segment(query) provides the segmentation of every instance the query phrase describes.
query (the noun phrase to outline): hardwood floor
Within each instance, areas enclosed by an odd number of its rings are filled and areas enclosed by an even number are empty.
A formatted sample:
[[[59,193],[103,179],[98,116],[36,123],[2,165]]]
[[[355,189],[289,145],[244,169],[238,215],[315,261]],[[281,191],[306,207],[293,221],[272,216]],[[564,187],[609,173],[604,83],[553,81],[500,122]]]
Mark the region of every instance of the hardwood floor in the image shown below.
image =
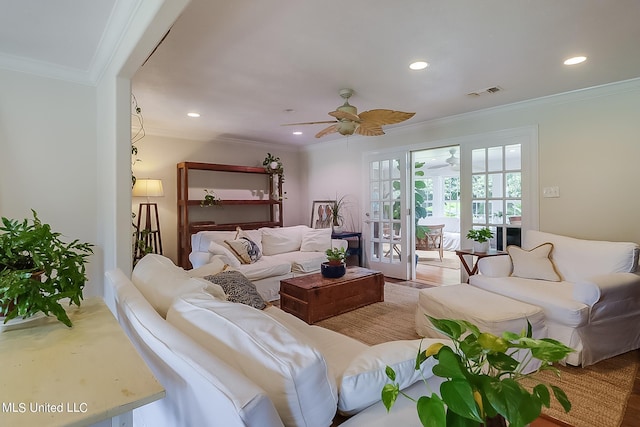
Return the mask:
[[[401,281],[393,278],[385,278],[386,281],[419,288],[460,283],[459,271],[454,269],[444,268],[428,265],[419,264],[416,273],[416,282]],[[631,394],[627,402],[627,405],[623,420],[619,427],[636,427],[640,426],[640,369],[636,374],[634,386]],[[544,416],[532,423],[530,427],[582,427],[580,426],[569,426],[565,423],[545,417]],[[640,351],[638,353],[640,358]]]

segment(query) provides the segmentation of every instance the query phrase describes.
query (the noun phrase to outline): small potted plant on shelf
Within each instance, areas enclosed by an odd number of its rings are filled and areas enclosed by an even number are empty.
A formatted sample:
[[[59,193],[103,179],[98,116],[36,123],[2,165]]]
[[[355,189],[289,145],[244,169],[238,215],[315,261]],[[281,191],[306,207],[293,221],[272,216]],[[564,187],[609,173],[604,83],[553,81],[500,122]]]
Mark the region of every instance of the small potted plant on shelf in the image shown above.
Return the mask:
[[[527,329],[519,334],[504,332],[501,337],[482,332],[472,323],[462,320],[437,319],[428,317],[436,329],[452,340],[452,346],[436,343],[417,354],[416,369],[420,369],[421,364],[431,356],[438,361],[432,368],[433,375],[445,379],[440,388],[440,396],[434,393],[429,396],[422,396],[416,401],[418,417],[423,426],[437,427],[456,426],[464,427],[493,426],[505,427],[507,421],[510,427],[523,427],[539,417],[542,407],[550,407],[551,393],[567,413],[572,406],[563,390],[557,386],[538,383],[534,375],[541,370],[552,370],[559,376],[560,372],[553,364],[563,359],[574,350],[555,340],[547,338],[539,339],[532,338],[532,329],[529,323]],[[384,386],[382,393],[382,401],[389,412],[400,394],[414,401],[399,389],[394,370],[387,366],[386,375],[393,382]],[[538,361],[540,365],[537,369],[528,368],[529,363]],[[520,352],[518,361],[513,356],[516,351]]]
[[[346,252],[345,248],[330,248],[325,251],[328,261],[321,264],[321,272],[324,277],[331,278],[338,278],[343,276],[346,272]]]
[[[218,205],[221,203],[221,199],[217,196],[213,190],[204,189],[205,194],[204,199],[200,202],[200,206],[202,207],[206,207]]]
[[[27,319],[39,312],[55,315],[59,321],[70,327],[71,322],[66,312],[60,303],[61,299],[68,299],[70,304],[80,305],[84,286],[87,279],[85,265],[89,256],[93,253],[92,244],[82,243],[77,240],[67,243],[61,240],[61,234],[52,231],[50,225],[42,223],[33,209],[33,220],[20,221],[3,218],[0,227],[0,316],[4,316],[4,324],[19,317]]]
[[[472,229],[467,232],[466,238],[474,241],[473,248],[474,252],[479,252],[484,253],[488,252],[489,248],[489,239],[493,238],[493,234],[491,230],[486,227],[478,229]]]

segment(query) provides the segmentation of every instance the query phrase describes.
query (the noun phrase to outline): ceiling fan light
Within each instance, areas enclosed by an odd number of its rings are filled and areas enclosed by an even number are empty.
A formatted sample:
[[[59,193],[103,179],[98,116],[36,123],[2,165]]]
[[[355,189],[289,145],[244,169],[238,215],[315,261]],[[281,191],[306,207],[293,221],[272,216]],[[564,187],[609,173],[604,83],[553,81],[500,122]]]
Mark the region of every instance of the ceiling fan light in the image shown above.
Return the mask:
[[[409,67],[412,70],[422,70],[428,67],[429,64],[427,62],[423,61],[417,61],[410,64]]]

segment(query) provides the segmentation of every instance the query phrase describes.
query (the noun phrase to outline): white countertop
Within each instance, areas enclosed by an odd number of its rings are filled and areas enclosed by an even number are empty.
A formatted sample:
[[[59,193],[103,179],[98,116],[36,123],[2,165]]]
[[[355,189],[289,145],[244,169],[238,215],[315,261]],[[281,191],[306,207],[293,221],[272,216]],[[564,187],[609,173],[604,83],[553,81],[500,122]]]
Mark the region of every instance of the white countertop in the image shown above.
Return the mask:
[[[73,306],[67,310],[74,325],[70,329],[52,316],[37,321],[27,328],[0,332],[0,426],[86,426],[124,413],[165,396],[164,388],[155,378],[101,298],[95,297],[84,300],[80,308]]]

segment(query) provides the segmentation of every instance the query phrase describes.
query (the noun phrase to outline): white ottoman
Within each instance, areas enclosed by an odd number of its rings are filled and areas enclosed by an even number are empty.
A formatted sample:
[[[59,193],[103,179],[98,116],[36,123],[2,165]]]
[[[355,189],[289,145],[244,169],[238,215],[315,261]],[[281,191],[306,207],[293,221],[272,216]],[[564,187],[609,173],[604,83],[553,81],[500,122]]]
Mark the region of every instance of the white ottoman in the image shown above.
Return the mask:
[[[436,318],[455,319],[466,320],[476,325],[483,332],[489,332],[500,337],[504,331],[519,333],[527,326],[527,319],[532,324],[533,337],[537,339],[548,337],[543,311],[540,307],[519,301],[465,284],[453,285],[422,289],[419,293],[418,306],[416,312],[416,332],[421,336],[426,337],[439,338],[444,336],[434,329],[426,315]]]

